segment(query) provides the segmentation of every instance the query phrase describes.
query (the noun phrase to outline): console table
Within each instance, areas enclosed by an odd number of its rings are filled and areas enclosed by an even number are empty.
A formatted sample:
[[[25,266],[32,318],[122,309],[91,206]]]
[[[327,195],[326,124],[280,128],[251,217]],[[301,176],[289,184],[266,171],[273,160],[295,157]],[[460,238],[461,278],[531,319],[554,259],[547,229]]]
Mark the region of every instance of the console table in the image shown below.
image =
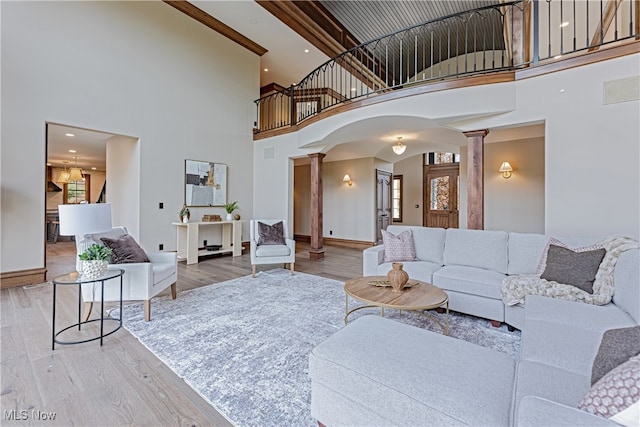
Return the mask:
[[[186,264],[193,264],[198,263],[198,256],[226,253],[232,253],[233,256],[240,256],[242,252],[241,235],[242,221],[231,221],[199,222],[195,221],[186,223],[176,222],[172,223],[177,229],[177,255],[179,260],[186,260]],[[218,250],[211,251],[204,249],[199,249],[199,233],[200,227],[222,227],[222,247]]]

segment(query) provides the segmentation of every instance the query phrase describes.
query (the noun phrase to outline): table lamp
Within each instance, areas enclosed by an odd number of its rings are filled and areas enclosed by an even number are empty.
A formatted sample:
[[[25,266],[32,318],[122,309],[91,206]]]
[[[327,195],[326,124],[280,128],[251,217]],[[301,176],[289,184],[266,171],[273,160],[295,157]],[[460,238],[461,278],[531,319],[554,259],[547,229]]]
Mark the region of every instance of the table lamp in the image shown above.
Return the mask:
[[[110,231],[112,227],[111,212],[111,204],[98,204],[79,203],[81,204],[67,204],[58,206],[59,211],[60,235],[84,236],[82,240],[78,245],[82,252],[86,250],[90,242],[89,237],[91,234]]]

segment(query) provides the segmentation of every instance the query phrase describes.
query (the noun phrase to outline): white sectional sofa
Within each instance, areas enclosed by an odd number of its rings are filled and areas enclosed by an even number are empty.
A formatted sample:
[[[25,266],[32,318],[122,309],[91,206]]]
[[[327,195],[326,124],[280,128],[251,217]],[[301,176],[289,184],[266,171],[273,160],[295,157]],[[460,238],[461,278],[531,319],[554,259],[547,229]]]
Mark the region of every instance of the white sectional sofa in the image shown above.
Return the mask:
[[[524,318],[524,310],[522,306],[505,306],[502,300],[502,282],[505,277],[512,275],[535,274],[544,251],[551,236],[536,234],[499,231],[459,229],[447,229],[413,226],[389,226],[387,230],[396,235],[406,230],[412,231],[417,261],[402,261],[405,269],[411,278],[434,284],[447,292],[451,310],[489,319],[496,322],[504,322],[521,330]],[[363,275],[385,275],[391,268],[391,262],[384,262],[384,246],[380,245],[363,250]],[[597,238],[556,237],[561,241],[571,247],[581,247],[591,245],[603,239]]]
[[[490,231],[426,229],[412,226],[418,261],[404,263],[410,277],[428,281],[445,289],[450,297],[451,309],[509,323],[523,330],[520,357],[515,360],[504,353],[373,315],[359,318],[317,346],[310,355],[310,376],[312,380],[312,415],[325,426],[433,425],[498,426],[616,426],[613,421],[576,408],[591,387],[592,369],[605,331],[618,328],[637,327],[640,322],[640,249],[630,249],[620,255],[613,274],[615,291],[611,302],[601,306],[535,295],[527,296],[524,307],[505,307],[501,300],[500,286],[503,278],[515,274],[535,272],[549,237],[540,235]],[[383,262],[382,247],[364,250],[364,275],[386,274],[390,267]],[[570,245],[586,245],[599,239],[559,239]],[[396,235],[407,227],[388,227]]]

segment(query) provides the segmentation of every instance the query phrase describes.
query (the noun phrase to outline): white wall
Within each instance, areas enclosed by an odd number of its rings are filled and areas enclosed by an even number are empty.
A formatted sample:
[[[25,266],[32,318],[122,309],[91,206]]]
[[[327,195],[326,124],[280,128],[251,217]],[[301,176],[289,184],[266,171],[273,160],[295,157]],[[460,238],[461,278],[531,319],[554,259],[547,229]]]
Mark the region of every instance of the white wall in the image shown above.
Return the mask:
[[[544,233],[545,229],[544,218],[544,190],[545,186],[544,155],[544,138],[534,138],[533,139],[496,143],[485,144],[484,157],[485,229],[523,232]],[[510,178],[505,179],[498,170],[504,161],[509,161],[514,170]]]
[[[523,140],[505,142],[485,143],[484,152],[484,228],[490,230],[501,230],[534,233],[545,233],[545,183],[544,138],[532,138]],[[461,164],[460,169],[461,193],[460,228],[466,228],[467,224],[467,164],[466,146],[461,151]],[[510,179],[504,179],[498,170],[503,161],[509,161],[514,170]]]
[[[111,205],[112,211],[112,225],[117,226],[126,226],[128,231],[135,239],[140,239],[140,166],[141,162],[140,151],[140,143],[138,139],[124,136],[113,136],[106,141],[107,195],[107,199]],[[155,250],[158,248],[148,247],[147,250]]]
[[[423,155],[421,154],[394,163],[394,175],[403,175],[402,216],[402,222],[394,222],[394,224],[413,225],[423,225]],[[414,207],[418,204],[418,208]]]
[[[375,242],[375,217],[371,212],[375,213],[376,180],[375,169],[389,170],[389,164],[373,158],[358,159],[323,163],[323,237],[371,242]],[[295,180],[294,233],[308,236],[311,232],[310,220],[311,214],[310,206],[311,202],[310,188],[311,184],[310,176],[311,170],[310,165],[300,165],[295,167]],[[348,186],[343,180],[345,174],[349,174],[353,182],[353,186]]]
[[[324,163],[323,194],[324,204],[323,215],[324,223],[323,228],[324,236],[342,239],[371,242],[375,241],[375,224],[372,212],[375,212],[375,175],[376,163],[373,157],[353,160]],[[342,181],[345,174],[349,173],[354,185],[349,186]]]
[[[199,159],[229,164],[229,200],[238,200],[243,218],[252,217],[252,125],[255,118],[254,99],[259,97],[259,57],[162,2],[0,2],[2,47],[1,52],[2,117],[1,136],[1,226],[2,230],[1,259],[2,272],[44,267],[44,223],[45,125],[47,121],[139,138],[140,162],[138,212],[135,224],[123,224],[139,229],[139,239],[143,247],[154,250],[163,242],[166,250],[176,249],[176,231],[171,224],[183,202],[184,159]],[[223,214],[223,208],[199,209],[191,211],[197,218],[206,212]],[[158,210],[158,202],[164,202],[165,210]],[[26,172],[32,178],[27,181],[23,178]],[[114,188],[107,182],[109,192]]]
[[[413,96],[368,106],[333,116],[307,126],[296,133],[256,141],[254,151],[257,155],[265,145],[278,146],[283,158],[299,156],[301,151],[313,150],[327,152],[331,147],[322,143],[325,137],[345,126],[378,117],[397,116],[436,118],[442,125],[462,131],[498,128],[545,122],[544,172],[545,176],[544,203],[544,232],[557,235],[600,236],[619,234],[640,238],[640,129],[637,125],[640,114],[640,102],[636,100],[613,104],[603,104],[603,85],[606,81],[640,75],[640,53],[508,83],[470,87]],[[267,189],[279,185],[277,176],[268,180],[254,181],[254,204],[256,211],[265,208]],[[256,159],[256,172],[264,170],[260,160]],[[465,114],[473,117],[460,121]],[[275,162],[270,168],[277,169]]]

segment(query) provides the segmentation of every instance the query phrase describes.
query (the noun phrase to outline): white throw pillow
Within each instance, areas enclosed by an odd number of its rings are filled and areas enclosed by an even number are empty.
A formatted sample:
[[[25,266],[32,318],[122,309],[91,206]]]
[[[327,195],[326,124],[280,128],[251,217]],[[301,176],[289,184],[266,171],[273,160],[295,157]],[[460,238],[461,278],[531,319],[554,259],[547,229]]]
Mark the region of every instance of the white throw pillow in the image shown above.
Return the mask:
[[[415,247],[411,230],[409,229],[398,234],[397,236],[385,230],[381,229],[384,247],[384,262],[416,261],[416,256]]]

